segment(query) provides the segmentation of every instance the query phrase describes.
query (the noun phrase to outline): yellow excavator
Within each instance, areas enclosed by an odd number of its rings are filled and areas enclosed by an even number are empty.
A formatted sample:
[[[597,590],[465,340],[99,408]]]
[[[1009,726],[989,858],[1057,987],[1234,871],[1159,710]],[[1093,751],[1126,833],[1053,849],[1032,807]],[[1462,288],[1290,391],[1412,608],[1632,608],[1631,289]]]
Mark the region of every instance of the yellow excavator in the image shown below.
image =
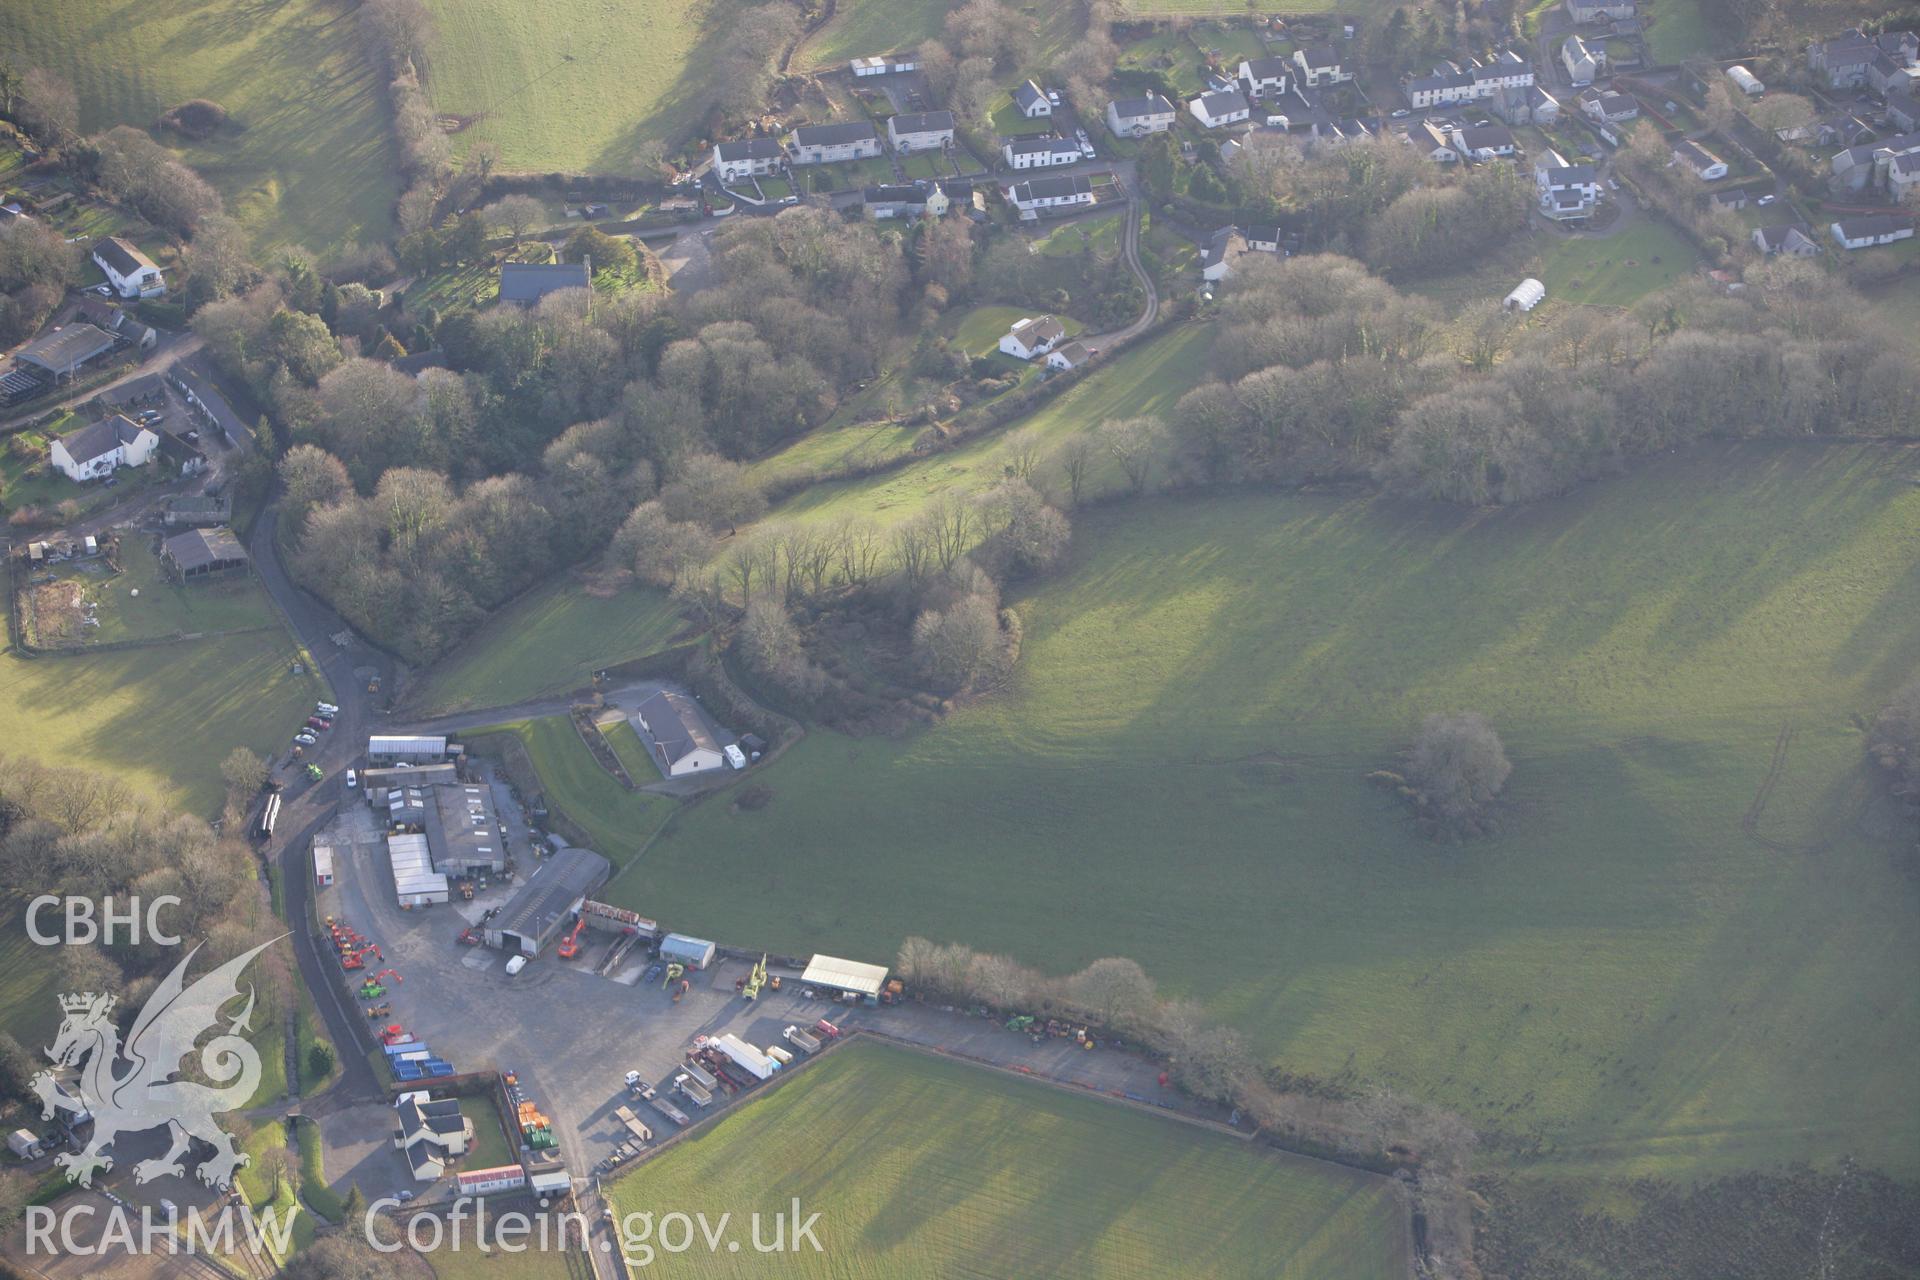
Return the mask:
[[[764,954],[748,977],[742,991],[743,997],[750,1001],[756,1000],[767,979],[766,955]]]

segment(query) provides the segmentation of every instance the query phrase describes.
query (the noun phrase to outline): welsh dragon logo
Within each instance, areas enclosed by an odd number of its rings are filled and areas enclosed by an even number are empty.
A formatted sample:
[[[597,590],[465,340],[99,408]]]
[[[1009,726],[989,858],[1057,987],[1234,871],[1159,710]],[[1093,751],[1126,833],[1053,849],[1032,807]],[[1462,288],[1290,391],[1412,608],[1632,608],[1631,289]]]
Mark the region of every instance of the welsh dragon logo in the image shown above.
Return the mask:
[[[65,1017],[48,1055],[61,1068],[81,1067],[78,1096],[67,1093],[49,1070],[40,1072],[31,1083],[49,1120],[59,1108],[80,1117],[90,1112],[96,1128],[84,1150],[56,1157],[71,1182],[90,1187],[95,1170],[113,1168],[113,1159],[103,1153],[121,1133],[138,1133],[166,1125],[171,1131],[172,1146],[162,1157],[140,1161],[133,1170],[139,1184],[169,1174],[185,1176],[183,1160],[194,1138],[212,1147],[214,1154],[200,1163],[197,1176],[209,1186],[225,1190],[247,1157],[213,1118],[244,1106],[256,1090],[261,1072],[258,1052],[244,1037],[254,1005],[253,988],[246,989],[246,1005],[224,1030],[198,1049],[200,1071],[213,1085],[175,1078],[203,1034],[218,1027],[222,1007],[240,997],[239,974],[271,941],[246,952],[185,987],[184,976],[198,945],[171,970],[142,1008],[123,1047],[111,1017],[115,997],[88,992],[59,997]]]

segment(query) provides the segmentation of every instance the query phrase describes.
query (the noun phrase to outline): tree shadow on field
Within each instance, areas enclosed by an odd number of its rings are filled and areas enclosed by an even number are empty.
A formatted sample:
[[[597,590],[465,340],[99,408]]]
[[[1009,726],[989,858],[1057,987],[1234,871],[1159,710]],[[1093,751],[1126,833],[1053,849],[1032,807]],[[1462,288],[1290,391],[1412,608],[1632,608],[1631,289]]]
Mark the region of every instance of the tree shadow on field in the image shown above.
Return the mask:
[[[743,0],[666,0],[670,5],[703,5],[697,42],[679,62],[679,70],[669,86],[659,94],[648,117],[635,122],[602,149],[589,168],[591,172],[621,174],[636,172],[635,155],[643,144],[656,141],[669,147],[699,135],[706,112],[714,99],[721,52],[739,14],[746,6]]]

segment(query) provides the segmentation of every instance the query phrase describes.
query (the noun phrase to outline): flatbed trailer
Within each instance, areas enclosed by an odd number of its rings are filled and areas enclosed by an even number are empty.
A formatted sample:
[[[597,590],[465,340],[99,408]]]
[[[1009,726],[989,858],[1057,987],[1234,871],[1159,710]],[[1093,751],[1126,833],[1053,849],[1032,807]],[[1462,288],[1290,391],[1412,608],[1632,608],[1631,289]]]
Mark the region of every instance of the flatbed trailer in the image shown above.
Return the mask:
[[[650,1100],[652,1107],[674,1123],[682,1127],[690,1126],[691,1120],[687,1115],[672,1103],[665,1098],[656,1096]]]

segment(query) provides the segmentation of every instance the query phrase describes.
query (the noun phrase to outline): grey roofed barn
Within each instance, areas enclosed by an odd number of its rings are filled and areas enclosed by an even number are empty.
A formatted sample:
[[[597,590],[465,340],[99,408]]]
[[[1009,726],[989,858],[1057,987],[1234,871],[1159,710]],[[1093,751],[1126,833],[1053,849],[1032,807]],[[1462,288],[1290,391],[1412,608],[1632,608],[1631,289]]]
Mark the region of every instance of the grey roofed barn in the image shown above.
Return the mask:
[[[111,350],[116,342],[113,336],[91,324],[71,323],[30,343],[16,352],[15,360],[33,365],[57,374],[62,374]]]
[[[498,939],[496,945],[512,945],[527,954],[535,954],[563,928],[577,905],[609,878],[610,865],[607,859],[587,849],[570,847],[561,849],[535,872],[489,927],[489,942]]]

